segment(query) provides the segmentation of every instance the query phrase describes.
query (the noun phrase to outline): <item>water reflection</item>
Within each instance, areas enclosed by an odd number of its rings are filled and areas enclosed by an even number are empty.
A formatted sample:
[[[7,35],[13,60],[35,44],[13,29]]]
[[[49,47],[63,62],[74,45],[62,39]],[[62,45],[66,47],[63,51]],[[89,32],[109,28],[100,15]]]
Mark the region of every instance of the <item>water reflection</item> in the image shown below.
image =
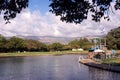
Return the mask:
[[[119,80],[120,76],[120,74],[118,73],[107,71],[103,70],[90,67],[89,68],[89,74],[90,80],[93,80],[91,79],[96,80]]]
[[[34,57],[30,57],[14,58],[0,59],[0,80],[119,80],[120,76],[120,74],[119,73],[115,73],[107,71],[101,70],[94,68],[89,67],[82,64],[78,63],[78,59],[79,55],[65,55],[61,56],[44,56]]]

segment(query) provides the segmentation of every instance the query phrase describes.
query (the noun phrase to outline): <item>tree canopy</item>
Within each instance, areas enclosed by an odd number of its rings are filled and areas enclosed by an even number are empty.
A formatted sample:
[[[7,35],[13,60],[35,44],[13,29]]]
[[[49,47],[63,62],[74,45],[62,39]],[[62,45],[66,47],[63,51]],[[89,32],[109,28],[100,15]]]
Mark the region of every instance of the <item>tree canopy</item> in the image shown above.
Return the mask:
[[[88,50],[92,45],[93,47],[93,43],[86,38],[81,38],[78,40],[74,40],[70,42],[69,42],[68,46],[69,44],[73,50],[74,47],[75,49],[80,48],[84,48],[82,49]]]
[[[50,45],[49,46],[51,51],[58,51],[62,50],[63,46],[61,43],[57,42],[54,43]]]
[[[92,18],[93,21],[100,22],[101,18],[104,17],[104,19],[109,20],[109,12],[113,10],[112,9],[111,3],[114,3],[114,6],[115,10],[119,10],[120,8],[120,0],[50,0],[50,2],[51,2],[49,6],[50,6],[51,10],[50,8],[50,12],[51,12],[57,16],[60,16],[62,21],[64,21],[72,23],[80,23],[84,20],[87,19],[89,11],[90,12],[93,14],[91,14]]]
[[[113,29],[108,33],[106,37],[107,41],[107,47],[110,49],[119,49],[120,51],[120,27]]]
[[[0,0],[0,14],[3,14],[3,17],[5,21],[9,22],[10,19],[15,18],[17,13],[20,13],[22,9],[27,7],[28,5],[28,0]]]
[[[87,19],[89,11],[90,13],[91,11],[92,20],[98,22],[100,21],[103,16],[105,20],[106,19],[109,20],[109,14],[110,10],[112,13],[112,8],[111,3],[115,4],[114,5],[115,10],[119,10],[120,8],[120,0],[48,0],[51,2],[49,6],[50,6],[50,11],[57,16],[61,16],[61,20],[64,21],[72,23],[80,23],[84,20]],[[0,14],[4,14],[3,15],[4,20],[8,23],[10,19],[12,19],[16,17],[16,14],[20,13],[22,10],[22,9],[27,7],[28,5],[29,0],[0,0]]]

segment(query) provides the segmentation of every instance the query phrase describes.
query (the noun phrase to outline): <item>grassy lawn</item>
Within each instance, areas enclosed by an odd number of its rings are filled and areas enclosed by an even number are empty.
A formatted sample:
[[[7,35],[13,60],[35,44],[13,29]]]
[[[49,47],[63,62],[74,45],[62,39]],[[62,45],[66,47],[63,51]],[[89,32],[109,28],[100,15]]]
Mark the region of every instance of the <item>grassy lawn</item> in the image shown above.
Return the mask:
[[[87,54],[87,51],[77,52],[79,51],[57,51],[59,52],[55,51],[57,52],[27,52],[23,53],[25,52],[16,53],[18,52],[14,53],[16,52],[12,53],[0,53],[0,57],[14,57],[17,56],[15,57],[20,56],[40,56],[53,55],[57,55],[70,54]]]
[[[120,50],[115,50],[115,53],[118,55],[120,55]]]
[[[120,53],[120,50],[116,50],[116,53]]]
[[[118,65],[120,66],[120,58],[110,58],[112,59],[107,59],[102,61],[103,64],[107,64]],[[115,55],[117,55],[115,56],[120,55],[120,50],[115,50]],[[108,51],[111,52],[111,50]]]
[[[53,55],[57,55],[70,54],[87,54],[89,52],[87,51],[58,51],[54,52],[24,52],[26,53],[22,52],[18,53],[19,52],[7,53],[0,53],[0,57],[8,57],[21,56],[40,56]],[[115,52],[116,54],[120,54],[120,50],[116,50]]]
[[[118,65],[120,66],[120,58],[114,58],[110,59],[107,59],[102,61],[103,64],[107,64]]]

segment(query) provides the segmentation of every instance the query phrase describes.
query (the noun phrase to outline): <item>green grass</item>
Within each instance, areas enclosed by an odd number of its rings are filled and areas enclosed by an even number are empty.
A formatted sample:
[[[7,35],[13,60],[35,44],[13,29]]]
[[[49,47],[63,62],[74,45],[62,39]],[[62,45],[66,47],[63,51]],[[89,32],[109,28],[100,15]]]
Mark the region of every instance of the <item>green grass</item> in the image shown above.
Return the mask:
[[[57,51],[59,52],[55,51],[57,52],[24,52],[26,53],[22,52],[18,53],[17,52],[11,53],[0,53],[0,57],[13,57],[26,56],[42,56],[53,55],[57,55],[70,54],[87,54],[87,51],[77,52],[79,51],[73,51],[75,52],[71,51]]]
[[[117,65],[120,66],[120,58],[111,58],[109,59],[103,60],[102,63],[105,64]],[[120,50],[115,50],[115,56],[120,55]],[[111,50],[110,50],[107,52],[111,52]]]
[[[15,52],[11,53],[0,53],[0,57],[10,57],[23,56],[42,56],[53,55],[57,55],[70,54],[87,54],[89,52],[87,51],[57,51],[59,52],[55,51],[57,52],[28,52],[24,53],[24,52],[19,53]],[[120,50],[116,50],[115,52],[116,54],[120,54]]]
[[[120,50],[115,50],[116,55],[117,54],[120,54]],[[109,52],[113,52],[110,50],[106,51]]]
[[[120,66],[120,58],[110,58],[112,59],[107,59],[102,61],[103,64],[107,64],[118,65]]]
[[[87,54],[89,52],[87,51],[62,51],[63,54]]]
[[[119,55],[120,55],[120,50],[115,50],[115,53]]]

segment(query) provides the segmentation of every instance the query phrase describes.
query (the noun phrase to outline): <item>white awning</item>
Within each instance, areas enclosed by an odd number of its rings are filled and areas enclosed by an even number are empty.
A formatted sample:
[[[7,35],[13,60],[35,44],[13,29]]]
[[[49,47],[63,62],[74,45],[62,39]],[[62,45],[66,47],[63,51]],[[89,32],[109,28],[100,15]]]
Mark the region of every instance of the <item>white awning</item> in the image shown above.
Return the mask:
[[[102,50],[98,49],[93,52],[105,52]]]

